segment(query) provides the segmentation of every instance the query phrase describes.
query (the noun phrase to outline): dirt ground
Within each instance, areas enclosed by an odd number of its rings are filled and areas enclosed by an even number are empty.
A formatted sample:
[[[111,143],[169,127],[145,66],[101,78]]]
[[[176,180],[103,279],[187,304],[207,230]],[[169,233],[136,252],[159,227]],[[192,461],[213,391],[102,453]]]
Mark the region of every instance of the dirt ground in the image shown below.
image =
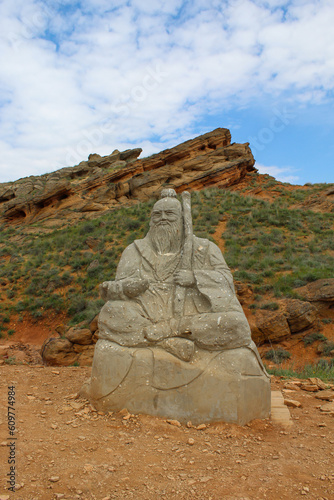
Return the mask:
[[[302,408],[290,408],[293,424],[289,427],[283,427],[268,420],[257,420],[243,427],[232,424],[216,423],[199,428],[172,425],[162,419],[142,415],[130,416],[126,411],[107,415],[97,413],[88,402],[75,396],[90,372],[90,368],[72,367],[53,368],[40,366],[2,365],[0,369],[0,499],[32,500],[65,499],[151,499],[166,498],[227,500],[280,499],[293,499],[303,495],[311,499],[334,499],[334,415],[320,412],[320,406],[326,402],[315,398],[315,394],[298,389],[284,388],[286,381],[272,377],[272,390],[282,390],[286,398],[300,401]],[[10,470],[8,459],[13,441],[9,435],[7,414],[8,386],[15,386],[15,469],[16,493],[8,491],[7,475]]]

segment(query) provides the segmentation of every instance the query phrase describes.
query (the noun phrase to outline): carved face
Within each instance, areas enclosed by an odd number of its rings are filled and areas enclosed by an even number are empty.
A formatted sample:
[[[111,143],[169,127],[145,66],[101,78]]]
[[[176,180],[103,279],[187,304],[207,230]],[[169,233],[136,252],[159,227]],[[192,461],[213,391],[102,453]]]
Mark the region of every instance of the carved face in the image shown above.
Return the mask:
[[[150,226],[169,226],[182,218],[181,206],[177,199],[166,198],[158,201],[154,206],[152,212]]]
[[[183,223],[181,205],[177,199],[169,198],[163,198],[154,205],[151,216],[150,225],[149,236],[152,242],[154,249],[160,254],[173,253],[178,252],[182,244],[183,228]]]

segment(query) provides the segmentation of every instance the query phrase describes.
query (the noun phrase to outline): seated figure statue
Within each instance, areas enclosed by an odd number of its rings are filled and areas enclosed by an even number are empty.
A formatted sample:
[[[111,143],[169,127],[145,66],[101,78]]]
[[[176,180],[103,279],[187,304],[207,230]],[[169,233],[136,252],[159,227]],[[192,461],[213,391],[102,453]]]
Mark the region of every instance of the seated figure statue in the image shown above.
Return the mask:
[[[162,192],[162,198],[153,206],[149,231],[145,238],[135,241],[124,250],[117,269],[115,281],[107,281],[100,285],[101,296],[106,302],[99,315],[99,339],[95,348],[91,379],[84,385],[82,392],[101,410],[119,410],[125,407],[132,413],[146,413],[195,423],[221,420],[243,424],[254,418],[268,417],[270,409],[270,383],[252,339],[249,325],[235,293],[232,275],[218,247],[209,240],[193,236],[189,192],[182,193],[183,207],[177,198],[174,190],[169,189]]]

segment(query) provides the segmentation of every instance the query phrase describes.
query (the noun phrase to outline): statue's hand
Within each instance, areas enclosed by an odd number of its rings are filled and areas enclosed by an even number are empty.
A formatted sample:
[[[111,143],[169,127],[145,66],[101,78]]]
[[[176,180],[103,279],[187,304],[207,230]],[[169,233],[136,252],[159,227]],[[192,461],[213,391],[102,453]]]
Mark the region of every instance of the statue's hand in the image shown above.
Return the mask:
[[[174,280],[176,284],[186,287],[190,287],[194,285],[195,284],[195,280],[193,271],[185,270],[180,270],[174,274]]]
[[[126,283],[123,283],[123,292],[127,297],[132,298],[136,297],[143,293],[148,289],[149,285],[149,281],[146,279],[135,279],[131,281]]]

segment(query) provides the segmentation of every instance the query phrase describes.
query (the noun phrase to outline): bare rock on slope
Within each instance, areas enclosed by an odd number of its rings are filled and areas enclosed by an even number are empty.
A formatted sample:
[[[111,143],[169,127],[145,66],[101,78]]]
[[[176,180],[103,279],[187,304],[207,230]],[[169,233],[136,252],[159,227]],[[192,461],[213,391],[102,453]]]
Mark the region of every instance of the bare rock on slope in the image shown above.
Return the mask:
[[[94,352],[94,348],[97,338],[93,336],[93,332],[88,328],[80,328],[72,327],[67,332],[64,338],[50,338],[45,341],[41,349],[41,355],[45,364],[47,365],[60,366],[68,366],[75,363],[81,366],[90,366],[92,363]]]
[[[70,328],[66,334],[66,338],[71,342],[77,344],[83,345],[87,345],[92,344],[93,340],[92,339],[92,333],[90,329],[88,328],[82,329],[73,327],[71,328]]]
[[[318,312],[316,307],[309,302],[293,299],[288,299],[280,301],[280,310],[276,312],[272,312],[263,310],[258,311],[255,317],[250,319],[253,340],[259,345],[268,342],[279,342],[288,338],[293,334],[307,329],[313,326],[316,322],[318,318]]]
[[[302,331],[308,328],[314,324],[317,318],[317,310],[315,306],[308,302],[294,299],[288,299],[284,301],[286,310],[286,314],[291,333],[294,333]]]
[[[41,355],[44,361],[47,365],[62,366],[67,366],[71,365],[76,362],[78,358],[78,354],[73,349],[73,345],[68,339],[64,338],[48,338],[43,344],[41,350]]]
[[[320,279],[308,284],[305,286],[296,289],[297,293],[306,300],[312,303],[319,309],[324,309],[332,307],[334,304],[334,277],[329,279]]]
[[[261,311],[255,320],[255,323],[250,322],[252,333],[252,338],[257,345],[259,345],[269,341],[272,342],[279,342],[289,337],[291,333],[287,319],[282,312],[278,312]]]
[[[29,224],[37,222],[52,228],[52,220],[56,226],[59,219],[69,224],[83,217],[91,218],[113,207],[145,200],[157,196],[163,186],[173,187],[179,193],[186,189],[197,190],[210,186],[228,187],[239,183],[248,172],[255,172],[254,159],[248,144],[231,144],[231,135],[228,129],[218,129],[146,158],[137,159],[142,150],[138,148],[121,152],[115,150],[111,155],[102,157],[97,154],[91,154],[88,159],[73,167],[67,167],[52,173],[36,177],[32,176],[8,183],[0,184],[0,223]]]

